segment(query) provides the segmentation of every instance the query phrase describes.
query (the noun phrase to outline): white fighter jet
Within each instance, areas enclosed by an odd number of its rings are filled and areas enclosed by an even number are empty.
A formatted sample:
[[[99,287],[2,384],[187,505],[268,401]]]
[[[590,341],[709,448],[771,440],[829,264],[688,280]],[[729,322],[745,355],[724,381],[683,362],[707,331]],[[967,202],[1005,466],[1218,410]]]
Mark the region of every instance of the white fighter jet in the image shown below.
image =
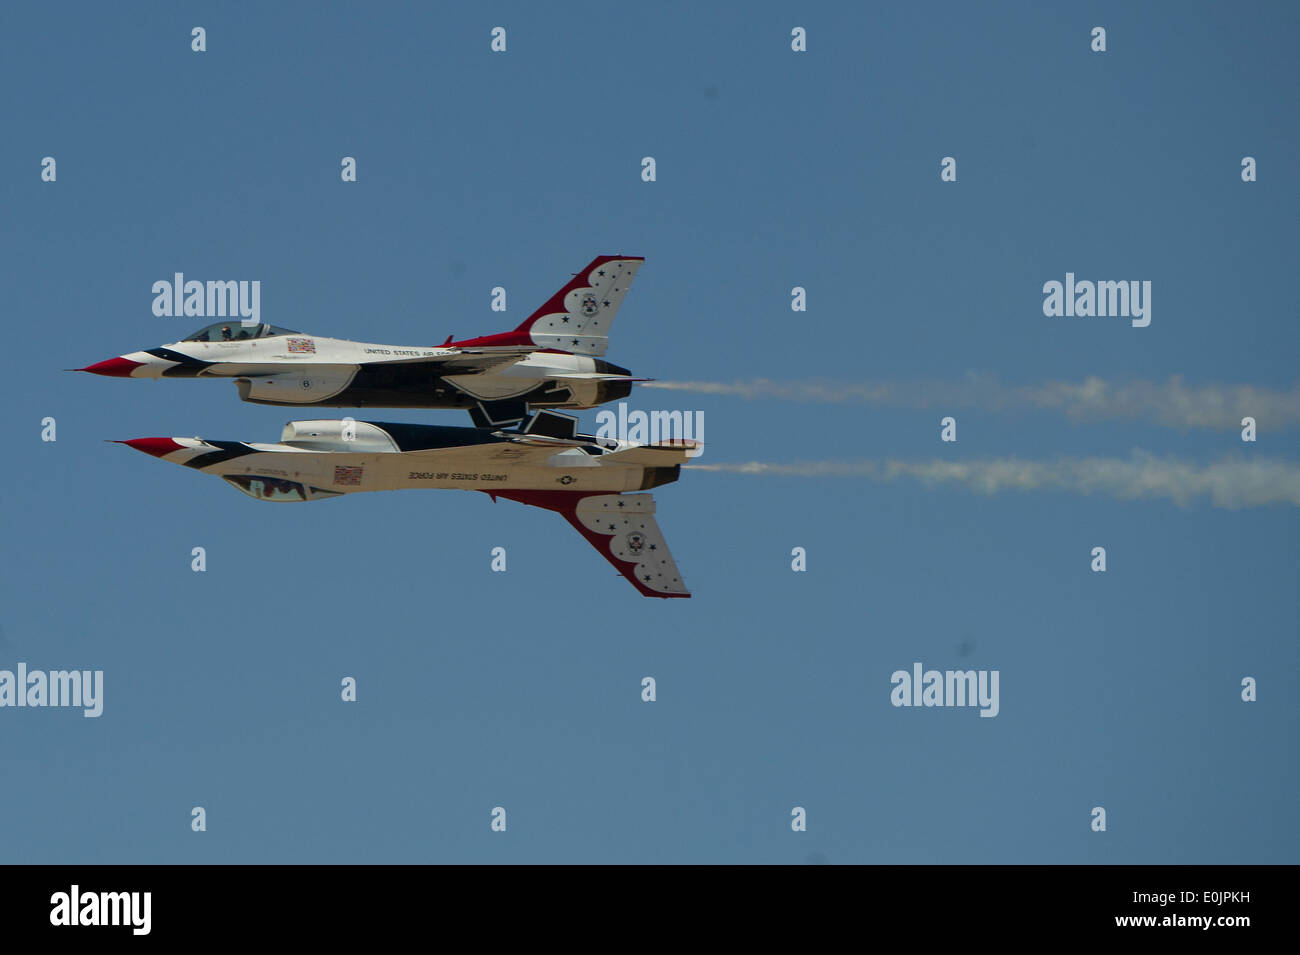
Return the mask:
[[[595,259],[513,331],[458,341],[449,336],[441,346],[391,346],[322,337],[259,323],[248,325],[237,319],[211,324],[179,342],[116,357],[76,370],[114,377],[143,378],[223,378],[235,382],[241,400],[263,404],[342,407],[461,408],[469,411],[477,428],[515,426],[536,408],[587,408],[629,396],[634,379],[627,369],[603,361],[611,325],[644,258],[604,255]]]
[[[673,598],[690,596],[657,523],[653,494],[639,493],[678,480],[680,466],[699,443],[685,439],[644,446],[577,433],[575,417],[538,410],[517,430],[502,430],[341,420],[292,421],[285,425],[280,443],[249,443],[181,437],[141,438],[120,442],[142,452],[216,476],[256,500],[274,502],[314,501],[358,492],[424,488],[473,490],[558,512],[645,596]]]

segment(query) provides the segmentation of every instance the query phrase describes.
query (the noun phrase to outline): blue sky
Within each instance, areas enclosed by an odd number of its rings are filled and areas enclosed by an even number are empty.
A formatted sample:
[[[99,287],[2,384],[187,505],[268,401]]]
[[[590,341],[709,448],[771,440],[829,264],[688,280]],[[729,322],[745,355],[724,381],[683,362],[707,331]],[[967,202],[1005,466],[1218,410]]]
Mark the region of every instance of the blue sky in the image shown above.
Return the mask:
[[[13,862],[924,862],[1295,863],[1298,512],[1288,504],[1243,509],[1054,492],[981,494],[955,485],[695,472],[656,492],[660,522],[695,597],[688,601],[644,600],[553,514],[453,491],[375,495],[274,508],[102,440],[164,435],[274,441],[291,412],[243,403],[222,383],[114,381],[59,371],[177,339],[205,322],[153,316],[151,283],[172,277],[260,279],[264,320],[317,334],[414,346],[510,329],[599,252],[647,257],[614,328],[608,359],[659,380],[960,381],[975,372],[1014,386],[1085,379],[1296,387],[1297,9],[1289,4],[897,5],[738,5],[318,5],[29,6],[0,13],[2,110],[0,281],[10,320],[1,667],[103,669],[105,713],[0,708],[0,858]],[[706,462],[1165,455],[1193,461],[1296,458],[1295,434],[1261,419],[1258,443],[1243,445],[1236,429],[1163,428],[1142,417],[1081,423],[1036,410],[961,408],[957,443],[940,443],[938,409],[788,402],[638,389],[633,407],[704,411]],[[912,666],[1000,670],[1001,714],[890,706],[890,673]],[[1044,318],[1041,285],[1065,276],[1153,282],[1152,324]],[[383,411],[375,419],[468,425],[459,412]],[[489,572],[492,547],[508,548],[508,573]],[[357,157],[359,182],[340,182],[341,157]],[[939,182],[941,157],[957,157],[958,182]],[[339,701],[342,677],[358,679],[358,703]],[[507,28],[507,53],[489,52],[490,29]],[[1095,545],[1108,548],[1107,573],[1088,571]],[[1241,157],[1257,157],[1259,181],[1241,182]],[[1242,677],[1258,679],[1259,702],[1240,701]],[[1107,832],[1089,831],[1091,807],[1107,808]],[[808,52],[790,51],[791,27],[807,28]],[[507,833],[489,831],[492,807],[507,808]],[[791,547],[807,548],[808,572],[791,572]],[[510,294],[506,316],[489,309],[496,285]],[[1108,29],[1107,53],[1088,49],[1095,25]],[[191,27],[207,28],[207,52],[190,51]],[[808,311],[790,311],[792,286],[807,288]],[[656,677],[658,701],[640,701],[641,677]],[[191,547],[207,549],[208,571],[190,571]],[[57,182],[39,181],[43,156],[56,157]],[[192,806],[207,809],[207,832],[190,831]],[[39,440],[43,417],[57,418],[57,442]],[[807,809],[807,832],[790,831],[793,806]],[[640,180],[645,155],[656,157],[657,182]]]

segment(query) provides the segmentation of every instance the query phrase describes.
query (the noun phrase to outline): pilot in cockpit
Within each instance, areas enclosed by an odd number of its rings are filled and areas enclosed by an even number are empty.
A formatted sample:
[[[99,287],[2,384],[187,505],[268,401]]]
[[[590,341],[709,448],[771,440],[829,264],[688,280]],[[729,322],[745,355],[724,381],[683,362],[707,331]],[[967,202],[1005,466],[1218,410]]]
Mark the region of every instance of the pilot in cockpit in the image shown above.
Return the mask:
[[[221,328],[221,333],[223,341],[230,341],[232,338],[231,330],[229,325],[226,325]]]

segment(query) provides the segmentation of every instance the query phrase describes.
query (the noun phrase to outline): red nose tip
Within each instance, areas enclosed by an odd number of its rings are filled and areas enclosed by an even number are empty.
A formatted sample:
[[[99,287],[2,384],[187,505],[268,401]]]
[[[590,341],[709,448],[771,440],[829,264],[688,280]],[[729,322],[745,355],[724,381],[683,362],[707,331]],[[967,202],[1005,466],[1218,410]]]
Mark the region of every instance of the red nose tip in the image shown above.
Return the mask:
[[[185,447],[167,436],[133,439],[117,442],[154,456],[161,457]]]
[[[138,367],[142,367],[143,363],[120,357],[115,357],[78,370],[106,376],[121,377],[130,377],[133,370]]]

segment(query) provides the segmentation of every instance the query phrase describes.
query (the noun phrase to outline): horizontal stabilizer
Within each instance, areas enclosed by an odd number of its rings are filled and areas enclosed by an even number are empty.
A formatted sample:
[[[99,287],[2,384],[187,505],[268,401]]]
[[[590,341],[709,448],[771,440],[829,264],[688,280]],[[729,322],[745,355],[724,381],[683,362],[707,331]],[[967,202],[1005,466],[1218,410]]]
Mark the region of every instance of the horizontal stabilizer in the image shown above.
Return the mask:
[[[576,439],[578,421],[575,416],[549,411],[542,410],[535,413],[524,429],[524,433],[529,435],[568,439]]]
[[[622,464],[630,464],[654,467],[664,467],[683,463],[692,455],[688,453],[702,447],[702,443],[686,439],[663,442],[653,445],[639,445],[612,452],[607,452],[605,460]]]

